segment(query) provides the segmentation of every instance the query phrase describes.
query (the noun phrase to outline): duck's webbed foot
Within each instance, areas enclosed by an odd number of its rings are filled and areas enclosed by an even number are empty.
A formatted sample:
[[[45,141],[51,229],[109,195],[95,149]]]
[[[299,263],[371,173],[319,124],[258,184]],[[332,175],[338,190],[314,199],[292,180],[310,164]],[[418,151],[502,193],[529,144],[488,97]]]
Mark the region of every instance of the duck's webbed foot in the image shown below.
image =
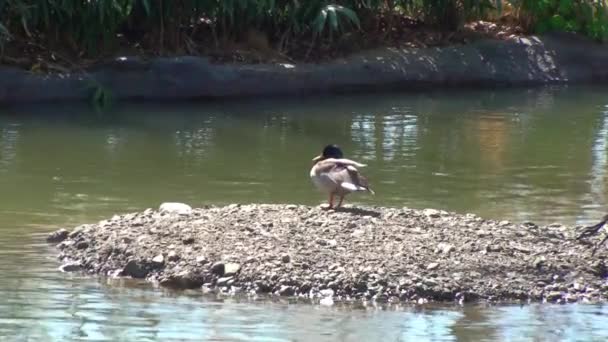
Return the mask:
[[[584,237],[590,237],[596,235],[606,222],[607,221],[603,220],[602,221],[595,225],[586,227],[582,230],[581,234],[575,240],[579,240]]]

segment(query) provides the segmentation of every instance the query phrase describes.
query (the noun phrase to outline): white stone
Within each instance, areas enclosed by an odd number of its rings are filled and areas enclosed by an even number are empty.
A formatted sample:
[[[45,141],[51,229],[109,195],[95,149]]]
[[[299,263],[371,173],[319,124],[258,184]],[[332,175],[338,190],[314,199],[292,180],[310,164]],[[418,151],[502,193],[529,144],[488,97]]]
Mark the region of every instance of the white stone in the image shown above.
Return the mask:
[[[159,211],[164,212],[175,213],[181,215],[188,215],[192,212],[192,208],[188,205],[183,203],[173,202],[165,202],[160,205]]]

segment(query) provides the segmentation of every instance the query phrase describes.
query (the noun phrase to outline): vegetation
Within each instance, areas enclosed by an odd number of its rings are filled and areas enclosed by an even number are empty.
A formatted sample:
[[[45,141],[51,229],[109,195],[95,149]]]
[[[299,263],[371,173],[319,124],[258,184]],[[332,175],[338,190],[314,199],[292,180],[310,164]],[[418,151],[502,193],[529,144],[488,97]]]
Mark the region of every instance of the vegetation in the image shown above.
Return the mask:
[[[276,51],[294,50],[294,46],[306,42],[307,56],[312,49],[325,45],[333,45],[350,35],[364,33],[386,38],[407,18],[410,23],[422,23],[443,32],[460,30],[467,21],[481,19],[494,19],[507,14],[515,18],[515,25],[520,25],[530,32],[542,32],[553,30],[578,32],[599,40],[608,38],[608,13],[605,0],[305,0],[59,0],[0,0],[0,57],[11,43],[20,46],[21,52],[39,49],[69,51],[71,58],[86,58],[123,48],[146,50],[159,54],[200,52],[201,45],[220,46],[246,39],[255,41],[250,32],[258,32],[258,45],[266,45]]]

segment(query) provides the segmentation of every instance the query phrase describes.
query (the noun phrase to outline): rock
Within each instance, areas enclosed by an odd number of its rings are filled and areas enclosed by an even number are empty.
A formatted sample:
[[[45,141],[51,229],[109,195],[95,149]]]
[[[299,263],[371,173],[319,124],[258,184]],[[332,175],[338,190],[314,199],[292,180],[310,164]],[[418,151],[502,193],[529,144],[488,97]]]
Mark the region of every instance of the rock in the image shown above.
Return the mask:
[[[546,260],[547,259],[543,256],[538,256],[540,257],[537,257],[533,260],[532,265],[535,268],[541,268]]]
[[[576,295],[570,294],[566,294],[565,298],[566,302],[573,303],[578,301],[578,297]]]
[[[58,243],[64,241],[67,237],[68,239],[69,231],[63,228],[53,232],[47,236],[46,241],[50,243]]]
[[[486,246],[486,251],[489,252],[500,252],[502,249],[503,248],[499,245],[493,244]]]
[[[278,292],[280,296],[293,296],[295,293],[295,291],[293,287],[291,286],[282,285]]]
[[[231,276],[227,277],[218,278],[216,285],[219,286],[227,286],[230,281],[233,280],[233,277]]]
[[[423,214],[427,216],[427,217],[436,218],[440,217],[440,211],[434,209],[430,209],[428,208],[423,210]]]
[[[210,271],[214,274],[218,275],[219,276],[223,276],[225,273],[225,264],[222,262],[216,262],[210,267]]]
[[[192,289],[201,287],[205,282],[204,276],[198,273],[192,272],[188,270],[184,270],[176,274],[171,274],[163,278],[160,282],[163,286],[179,288],[186,289]]]
[[[147,271],[143,265],[139,262],[135,260],[130,260],[125,266],[122,271],[122,275],[126,276],[130,276],[133,278],[145,278],[147,274]]]
[[[551,291],[545,296],[547,300],[552,302],[562,298],[562,296],[561,292],[557,291]]]
[[[177,261],[181,258],[180,257],[175,251],[170,251],[167,255],[167,260],[170,261]]]
[[[82,268],[80,264],[75,262],[69,262],[71,263],[67,263],[60,266],[59,270],[62,272],[77,272],[82,270]]]
[[[328,306],[332,306],[334,303],[334,301],[332,297],[323,297],[319,302],[320,305]]]
[[[81,241],[76,244],[76,248],[80,250],[85,249],[89,247],[89,243],[85,241]]]
[[[328,297],[332,297],[334,294],[334,290],[330,288],[331,289],[326,289],[319,291],[319,293],[321,296]]]
[[[439,243],[437,247],[440,252],[444,254],[448,254],[456,248],[452,245],[448,243],[442,243],[444,242],[440,243]]]
[[[197,264],[205,264],[207,262],[207,258],[204,256],[197,256],[195,261],[196,261]]]
[[[289,263],[291,258],[290,257],[288,254],[283,254],[285,255],[282,255],[281,259],[283,263]]]
[[[234,263],[226,263],[224,267],[224,275],[227,276],[233,275],[237,274],[240,270],[241,267],[240,264]]]
[[[183,203],[171,202],[165,202],[160,205],[159,210],[160,212],[171,213],[182,215],[190,215],[192,212],[192,208],[188,205]]]
[[[194,243],[195,241],[194,237],[193,237],[189,236],[191,237],[186,237],[182,239],[182,243],[185,245],[189,245]]]
[[[161,254],[159,254],[151,260],[155,264],[159,265],[163,265],[164,263],[164,256]]]
[[[426,268],[428,270],[433,270],[438,268],[439,267],[439,263],[435,262],[428,264]]]

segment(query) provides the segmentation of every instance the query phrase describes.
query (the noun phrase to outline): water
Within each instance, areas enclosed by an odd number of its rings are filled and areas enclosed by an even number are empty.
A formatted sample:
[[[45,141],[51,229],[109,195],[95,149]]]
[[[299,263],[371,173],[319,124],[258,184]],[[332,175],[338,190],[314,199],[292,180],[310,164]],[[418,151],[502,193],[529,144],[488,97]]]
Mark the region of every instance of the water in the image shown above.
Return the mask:
[[[0,341],[64,341],[71,340],[144,341],[218,340],[297,341],[455,341],[593,341],[608,340],[608,305],[575,305],[396,307],[323,307],[285,301],[258,301],[204,298],[197,292],[175,293],[138,282],[88,278],[56,272],[55,251],[44,243],[45,234],[59,227],[97,221],[117,213],[155,207],[164,201],[183,201],[192,205],[261,202],[318,204],[326,199],[313,189],[308,177],[311,160],[327,142],[340,143],[348,157],[369,164],[365,171],[378,195],[350,196],[347,203],[439,208],[462,212],[472,212],[490,218],[547,223],[587,224],[593,222],[607,209],[608,88],[573,87],[520,90],[444,92],[253,101],[230,104],[122,104],[108,113],[97,113],[74,103],[0,109]]]

